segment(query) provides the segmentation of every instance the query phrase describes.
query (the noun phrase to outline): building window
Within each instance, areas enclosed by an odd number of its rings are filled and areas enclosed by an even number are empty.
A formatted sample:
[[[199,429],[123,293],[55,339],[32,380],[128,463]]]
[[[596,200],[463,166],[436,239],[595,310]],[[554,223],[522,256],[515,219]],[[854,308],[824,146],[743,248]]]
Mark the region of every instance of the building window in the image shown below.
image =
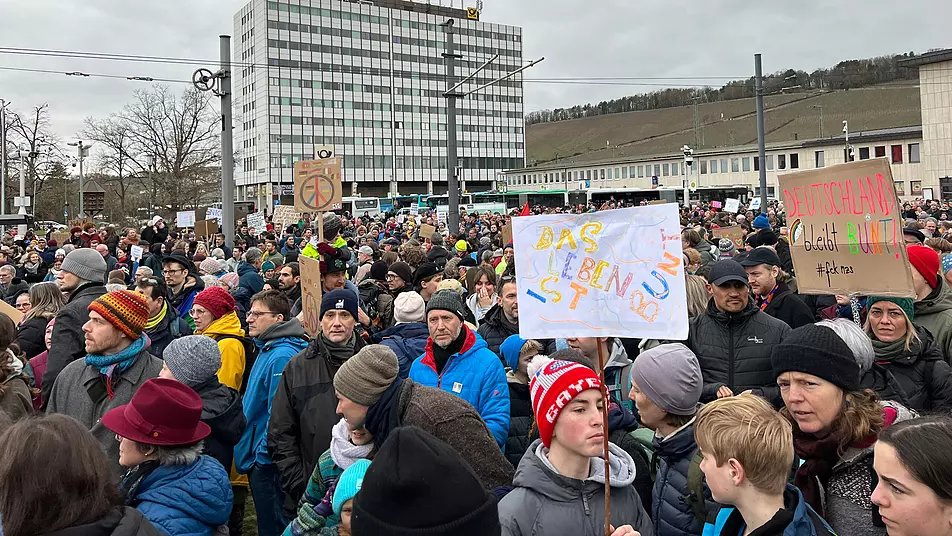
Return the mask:
[[[777,160],[778,170],[782,170],[786,169],[786,155],[782,154],[778,154],[780,155],[777,155]]]
[[[920,163],[920,143],[913,143],[908,145],[908,149],[909,163]]]
[[[628,169],[628,178],[635,178],[635,167],[633,166],[629,166]]]
[[[869,147],[861,147],[859,150],[859,159],[861,160],[865,160],[870,158],[870,151]]]
[[[751,171],[751,158],[749,157],[743,157],[741,160],[742,167],[742,171],[747,172]]]
[[[703,174],[707,174],[708,172],[708,161],[704,160],[700,161],[700,173]]]
[[[753,170],[755,171],[759,171],[760,169],[760,161],[759,156],[755,156],[753,159]]]
[[[638,165],[637,168],[637,177],[639,178],[643,178],[644,176],[644,166],[642,165]]]
[[[600,177],[598,177],[602,180],[605,180],[606,178],[606,170],[604,169],[600,169],[599,172]]]
[[[662,176],[669,176],[670,170],[670,164],[666,163],[662,165]]]
[[[661,176],[661,167],[659,164],[655,164],[654,166],[653,164],[653,176]]]
[[[718,172],[718,161],[716,160],[711,160],[710,159],[709,164],[710,173],[714,174]]]
[[[731,172],[736,173],[740,171],[739,163],[739,159],[737,158],[731,158]]]
[[[905,182],[903,181],[894,181],[895,187],[896,192],[897,196],[901,196],[905,195]]]
[[[681,175],[680,170],[680,162],[676,162],[671,164],[671,172],[672,176],[677,176]]]
[[[903,158],[902,145],[891,145],[891,160],[893,164],[900,164],[903,162]]]
[[[792,153],[789,155],[789,159],[790,169],[799,169],[799,155],[796,153]]]
[[[922,195],[922,181],[910,181],[910,194],[917,197]]]
[[[767,162],[766,163],[766,169],[769,170],[773,170],[774,168],[774,155],[767,155],[766,158]]]
[[[825,155],[823,150],[815,151],[815,168],[820,168],[825,167]]]
[[[886,147],[884,146],[875,146],[874,149],[874,154],[877,158],[886,156]]]
[[[725,157],[724,159],[720,159],[720,172],[723,173],[727,173],[728,171],[728,161]]]

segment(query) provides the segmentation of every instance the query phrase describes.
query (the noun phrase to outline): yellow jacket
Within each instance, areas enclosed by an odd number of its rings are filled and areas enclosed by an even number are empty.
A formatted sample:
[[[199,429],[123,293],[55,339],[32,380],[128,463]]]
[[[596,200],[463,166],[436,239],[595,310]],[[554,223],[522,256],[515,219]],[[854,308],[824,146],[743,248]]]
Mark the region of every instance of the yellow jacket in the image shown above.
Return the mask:
[[[245,331],[241,327],[239,319],[235,312],[231,312],[212,322],[205,330],[199,331],[197,333],[208,336],[217,341],[222,357],[221,366],[218,372],[218,378],[221,383],[237,390],[241,389],[244,370],[246,362],[245,350],[241,340],[234,338],[221,336],[246,337]]]

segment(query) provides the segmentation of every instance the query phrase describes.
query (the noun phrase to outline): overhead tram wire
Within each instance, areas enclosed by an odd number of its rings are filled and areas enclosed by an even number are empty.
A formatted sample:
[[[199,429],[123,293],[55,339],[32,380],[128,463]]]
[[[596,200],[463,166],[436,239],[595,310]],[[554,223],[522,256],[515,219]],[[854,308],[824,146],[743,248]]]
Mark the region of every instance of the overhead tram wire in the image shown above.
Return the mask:
[[[186,83],[190,84],[193,82],[186,80],[181,80],[142,76],[129,76],[109,74],[88,73],[80,71],[68,71],[40,69],[12,67],[0,66],[0,70],[7,71],[26,72],[46,74],[55,74],[85,78],[90,77],[103,78],[124,79],[132,81],[160,82],[181,83]]]

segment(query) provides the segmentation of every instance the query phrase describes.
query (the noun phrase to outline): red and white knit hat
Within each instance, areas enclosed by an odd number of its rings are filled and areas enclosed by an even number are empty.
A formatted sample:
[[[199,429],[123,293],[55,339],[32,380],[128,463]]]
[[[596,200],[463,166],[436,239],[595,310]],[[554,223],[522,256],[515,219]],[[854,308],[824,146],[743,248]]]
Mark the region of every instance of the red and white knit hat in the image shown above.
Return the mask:
[[[582,392],[591,389],[600,389],[601,385],[598,375],[590,368],[574,362],[536,358],[530,364],[530,393],[540,437],[544,446],[549,447],[555,424],[563,408]]]

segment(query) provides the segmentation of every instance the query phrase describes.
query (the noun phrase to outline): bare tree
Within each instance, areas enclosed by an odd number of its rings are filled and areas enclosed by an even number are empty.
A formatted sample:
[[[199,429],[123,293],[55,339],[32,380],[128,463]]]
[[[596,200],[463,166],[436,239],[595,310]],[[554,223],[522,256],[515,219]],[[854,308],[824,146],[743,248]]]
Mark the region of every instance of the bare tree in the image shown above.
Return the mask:
[[[127,193],[134,185],[133,181],[129,180],[134,173],[143,171],[146,164],[140,161],[142,156],[142,148],[135,143],[129,132],[130,127],[122,117],[111,115],[108,119],[96,120],[90,117],[85,120],[85,126],[82,136],[99,144],[99,168],[102,173],[99,177],[99,181],[108,194],[116,194],[119,200],[119,215],[128,217],[127,206]]]
[[[50,113],[48,103],[33,107],[30,113],[26,115],[8,110],[8,124],[3,126],[8,130],[7,137],[8,145],[21,147],[27,151],[26,160],[26,179],[25,188],[27,192],[35,191],[42,192],[44,185],[55,163],[62,164],[67,160],[59,145],[58,140],[52,133],[50,125]],[[7,184],[8,197],[18,192],[15,181],[9,181],[14,184]],[[9,157],[16,155],[17,151],[8,151],[8,168],[18,169]]]

